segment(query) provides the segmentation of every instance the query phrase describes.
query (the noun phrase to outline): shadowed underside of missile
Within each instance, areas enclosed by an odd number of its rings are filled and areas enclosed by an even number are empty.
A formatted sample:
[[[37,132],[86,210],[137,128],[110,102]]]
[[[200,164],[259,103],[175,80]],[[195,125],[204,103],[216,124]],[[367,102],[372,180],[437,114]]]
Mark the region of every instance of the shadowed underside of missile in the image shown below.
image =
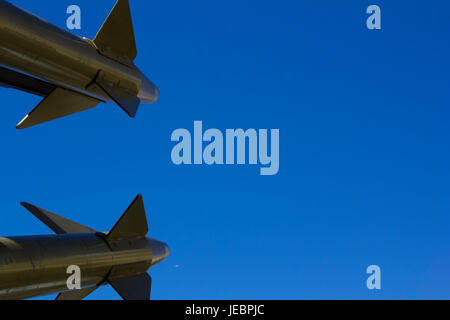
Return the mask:
[[[109,233],[102,233],[27,203],[21,204],[54,231],[58,235],[0,238],[0,300],[11,300],[24,299],[59,293],[57,300],[81,300],[101,286],[110,284],[124,300],[150,300],[151,285],[152,279],[147,273],[148,269],[166,259],[169,254],[168,246],[164,243],[145,236],[148,232],[148,226],[142,196],[138,196]],[[69,266],[76,266],[80,268],[81,274],[81,290],[68,291],[67,281],[70,275],[67,271]]]
[[[134,64],[137,52],[130,9],[129,0],[118,0],[118,1],[93,41],[78,37],[43,20],[5,1],[0,1],[0,86],[17,89],[44,97],[41,103],[28,114],[18,125],[18,129],[26,128],[92,108],[103,102],[111,102],[117,104],[131,117],[135,116],[141,103],[152,104],[158,99],[159,93],[157,88]]]

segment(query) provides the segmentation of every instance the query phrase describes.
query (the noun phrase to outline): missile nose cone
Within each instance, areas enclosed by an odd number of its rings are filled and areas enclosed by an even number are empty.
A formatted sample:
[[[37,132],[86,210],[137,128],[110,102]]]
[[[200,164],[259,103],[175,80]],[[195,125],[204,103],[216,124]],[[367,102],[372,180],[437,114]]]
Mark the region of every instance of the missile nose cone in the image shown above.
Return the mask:
[[[168,258],[170,253],[170,250],[167,244],[163,242],[153,239],[151,239],[151,243],[153,256],[152,261],[152,266],[153,266],[160,263]]]
[[[151,81],[141,72],[141,88],[138,94],[138,97],[141,101],[141,103],[146,104],[152,104],[156,102],[158,100],[159,96],[159,90],[153,82]]]

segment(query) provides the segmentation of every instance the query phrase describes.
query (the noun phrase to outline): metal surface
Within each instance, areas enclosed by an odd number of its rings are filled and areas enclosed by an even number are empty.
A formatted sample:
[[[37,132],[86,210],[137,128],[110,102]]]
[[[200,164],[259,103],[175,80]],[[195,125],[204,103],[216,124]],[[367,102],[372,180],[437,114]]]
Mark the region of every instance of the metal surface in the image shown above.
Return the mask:
[[[134,65],[135,51],[134,35],[128,0],[119,0],[96,37],[93,41],[78,37],[49,23],[42,19],[5,1],[0,1],[0,64],[13,72],[23,74],[22,81],[17,82],[17,77],[8,82],[8,77],[0,80],[4,86],[11,87],[42,95],[46,93],[49,86],[59,87],[96,99],[100,102],[113,102],[122,107],[130,116],[134,116],[140,103],[154,103],[158,98],[159,92],[155,85]],[[33,78],[37,79],[31,89],[29,83]],[[35,90],[36,86],[43,86],[43,89]],[[55,117],[49,117],[49,121]]]
[[[11,88],[24,91],[30,93],[44,97],[48,96],[56,87],[46,82],[20,73],[6,68],[0,67],[0,86]]]
[[[26,299],[61,292],[57,300],[65,300],[82,299],[100,286],[111,284],[124,299],[137,300],[144,300],[149,299],[151,278],[146,274],[147,270],[168,257],[169,249],[165,243],[145,236],[148,230],[142,198],[138,196],[121,218],[110,233],[101,233],[52,213],[28,204],[23,205],[59,235],[0,238],[0,300]],[[73,265],[80,266],[82,291],[69,291],[67,285],[68,276],[67,268]]]

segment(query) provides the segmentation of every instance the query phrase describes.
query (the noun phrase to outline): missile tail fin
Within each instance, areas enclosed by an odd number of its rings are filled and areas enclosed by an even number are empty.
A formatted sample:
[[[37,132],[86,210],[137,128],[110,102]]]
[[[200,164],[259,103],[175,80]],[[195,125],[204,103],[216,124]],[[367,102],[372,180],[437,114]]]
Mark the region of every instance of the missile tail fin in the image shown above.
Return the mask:
[[[100,53],[110,58],[126,64],[132,63],[135,59],[137,55],[136,45],[129,0],[118,0],[114,7],[93,41]]]
[[[136,276],[117,279],[108,280],[108,282],[117,292],[124,300],[150,300],[152,279],[147,273],[143,273],[143,274]]]
[[[22,205],[35,216],[45,224],[57,234],[79,234],[96,233],[97,231],[73,221],[48,211],[27,203],[22,203]]]
[[[57,87],[44,99],[40,102],[38,106],[34,109],[17,125],[17,129],[24,129],[43,123],[90,109],[98,105],[100,101],[73,91]]]
[[[55,86],[49,83],[37,78],[3,67],[0,67],[0,86],[8,88],[12,88],[40,96],[45,97],[51,93],[55,88]]]
[[[144,206],[143,197],[140,195],[138,195],[116,224],[107,236],[107,240],[111,241],[129,239],[134,239],[143,238],[147,235],[148,231],[148,225]]]
[[[101,79],[97,79],[96,83],[117,105],[131,117],[133,118],[136,116],[139,106],[141,102],[139,98],[134,94],[130,93],[127,91],[116,87]]]
[[[87,288],[79,290],[75,290],[66,292],[63,292],[58,295],[55,300],[60,301],[75,301],[82,300],[88,296],[98,288],[99,287],[94,286],[94,287]]]

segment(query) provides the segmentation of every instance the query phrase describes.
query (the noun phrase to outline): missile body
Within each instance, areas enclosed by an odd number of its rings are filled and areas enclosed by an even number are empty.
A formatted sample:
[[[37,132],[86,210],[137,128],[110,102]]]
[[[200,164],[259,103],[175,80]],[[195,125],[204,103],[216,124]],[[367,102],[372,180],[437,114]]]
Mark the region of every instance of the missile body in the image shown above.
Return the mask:
[[[137,53],[131,16],[128,0],[118,0],[114,8],[94,40],[79,37],[55,26],[5,1],[0,0],[0,85],[26,91],[46,98],[18,125],[19,129],[25,128],[62,117],[91,108],[102,102],[112,102],[118,105],[131,117],[135,116],[140,103],[154,104],[160,94],[157,88],[134,64]]]
[[[99,232],[29,204],[22,204],[32,213],[58,234],[51,236],[37,236],[0,238],[0,300],[9,300],[24,299],[59,293],[57,300],[77,300],[82,299],[99,287],[108,284],[112,285],[123,298],[129,300],[146,300],[150,298],[151,278],[146,272],[151,267],[159,263],[168,257],[169,253],[168,245],[162,242],[145,236],[148,230],[142,197],[138,196],[109,234]],[[80,271],[80,290],[69,290],[68,283],[69,276],[68,268],[75,265]]]

